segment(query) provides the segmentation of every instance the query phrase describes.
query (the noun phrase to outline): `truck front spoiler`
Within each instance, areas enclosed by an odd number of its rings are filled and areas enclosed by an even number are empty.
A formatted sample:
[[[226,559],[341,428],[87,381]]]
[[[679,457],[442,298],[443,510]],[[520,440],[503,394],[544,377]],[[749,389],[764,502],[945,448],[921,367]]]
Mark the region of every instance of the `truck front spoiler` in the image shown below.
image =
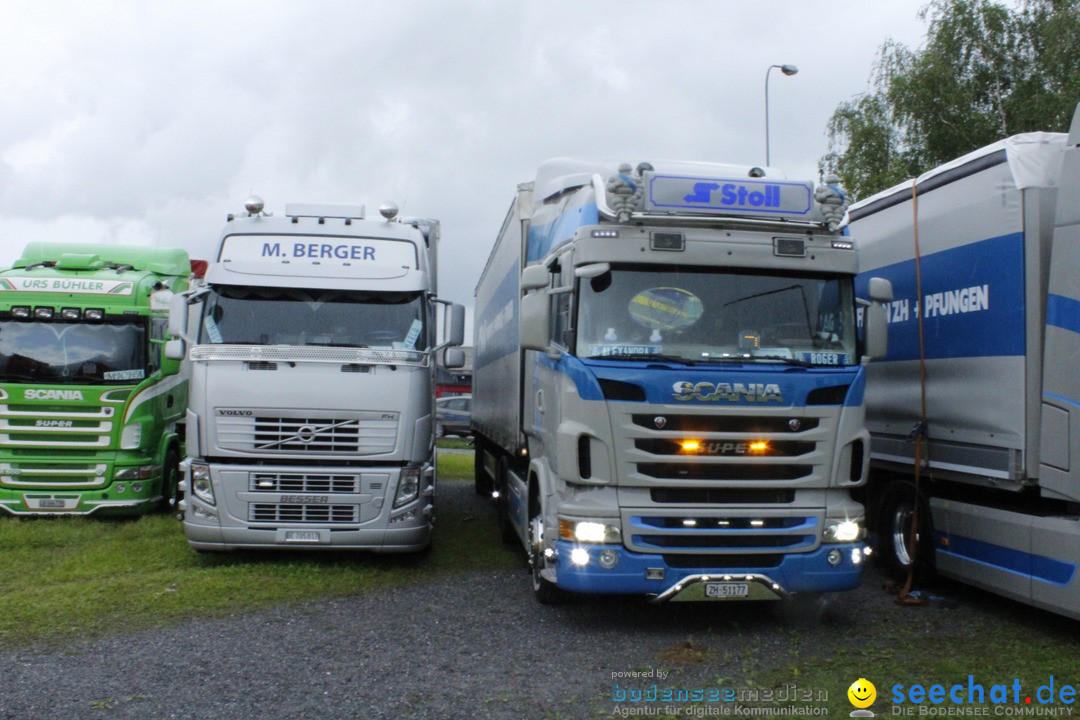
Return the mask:
[[[721,575],[700,574],[687,576],[663,592],[653,597],[651,601],[655,603],[690,601],[757,601],[782,600],[790,594],[768,576],[755,574]],[[746,594],[709,594],[710,585],[717,585],[723,587],[746,586]]]

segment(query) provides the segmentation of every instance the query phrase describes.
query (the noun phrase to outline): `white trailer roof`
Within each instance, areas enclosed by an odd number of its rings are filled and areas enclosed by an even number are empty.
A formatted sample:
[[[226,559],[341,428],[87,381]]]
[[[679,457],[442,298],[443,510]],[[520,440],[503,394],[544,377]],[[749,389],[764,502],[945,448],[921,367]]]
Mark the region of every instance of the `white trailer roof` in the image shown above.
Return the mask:
[[[1065,133],[1034,132],[1015,135],[979,149],[945,164],[936,167],[919,176],[915,181],[923,192],[979,169],[1005,161],[1008,165],[1016,189],[1036,187],[1055,187],[1060,170],[1066,139]],[[853,204],[849,211],[854,217],[863,208],[896,195],[911,196],[912,181],[908,180]]]

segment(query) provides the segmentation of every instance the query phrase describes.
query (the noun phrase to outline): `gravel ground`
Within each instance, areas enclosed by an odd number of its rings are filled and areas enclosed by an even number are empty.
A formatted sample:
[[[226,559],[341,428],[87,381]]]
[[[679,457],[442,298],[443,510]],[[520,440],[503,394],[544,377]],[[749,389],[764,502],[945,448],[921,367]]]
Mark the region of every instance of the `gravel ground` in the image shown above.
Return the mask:
[[[534,602],[524,571],[434,578],[411,587],[207,620],[192,620],[163,629],[50,646],[0,652],[0,719],[205,718],[209,719],[344,718],[503,719],[612,717],[614,687],[646,687],[652,681],[680,687],[743,687],[772,670],[805,662],[822,649],[853,647],[932,641],[945,629],[963,625],[973,632],[990,632],[1000,622],[1053,622],[1030,618],[1030,611],[983,594],[954,589],[960,598],[918,609],[897,607],[881,587],[883,577],[871,569],[861,589],[836,597],[825,619],[769,604],[652,605],[635,598],[588,598],[574,604],[544,607]],[[444,484],[440,490],[441,512],[486,512],[467,484]],[[627,678],[614,673],[670,671],[666,678]]]

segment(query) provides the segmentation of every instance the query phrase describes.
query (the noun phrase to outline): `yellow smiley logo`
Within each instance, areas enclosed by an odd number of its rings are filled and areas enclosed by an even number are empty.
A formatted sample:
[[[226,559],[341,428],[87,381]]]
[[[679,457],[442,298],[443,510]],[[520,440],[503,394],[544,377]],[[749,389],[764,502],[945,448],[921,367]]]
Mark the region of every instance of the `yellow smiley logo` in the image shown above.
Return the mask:
[[[850,686],[847,693],[849,700],[854,707],[862,709],[866,708],[873,704],[876,698],[876,688],[872,683],[864,678],[860,678]]]

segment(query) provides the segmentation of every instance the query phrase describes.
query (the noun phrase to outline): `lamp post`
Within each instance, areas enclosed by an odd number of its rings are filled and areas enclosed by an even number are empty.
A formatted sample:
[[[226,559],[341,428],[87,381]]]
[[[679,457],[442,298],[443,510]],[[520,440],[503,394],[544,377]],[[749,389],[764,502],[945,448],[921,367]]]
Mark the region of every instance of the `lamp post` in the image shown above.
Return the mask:
[[[797,74],[798,70],[796,66],[789,64],[777,65],[779,64],[769,65],[766,73],[765,86],[765,127],[766,149],[766,166],[770,165],[769,121],[769,103],[768,88],[769,74],[773,68],[779,68],[784,75],[791,76]]]

